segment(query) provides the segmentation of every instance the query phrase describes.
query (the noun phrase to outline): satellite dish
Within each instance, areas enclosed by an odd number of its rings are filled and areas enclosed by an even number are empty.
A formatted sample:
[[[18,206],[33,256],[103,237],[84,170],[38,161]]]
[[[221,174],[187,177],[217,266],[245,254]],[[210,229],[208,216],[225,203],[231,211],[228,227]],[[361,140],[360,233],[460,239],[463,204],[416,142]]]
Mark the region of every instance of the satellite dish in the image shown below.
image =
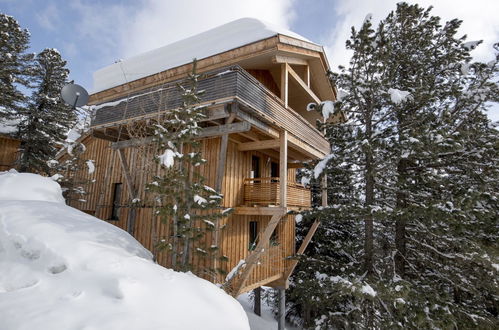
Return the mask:
[[[79,107],[86,105],[89,97],[88,93],[82,86],[75,84],[67,84],[62,88],[61,93],[63,100],[74,108]]]

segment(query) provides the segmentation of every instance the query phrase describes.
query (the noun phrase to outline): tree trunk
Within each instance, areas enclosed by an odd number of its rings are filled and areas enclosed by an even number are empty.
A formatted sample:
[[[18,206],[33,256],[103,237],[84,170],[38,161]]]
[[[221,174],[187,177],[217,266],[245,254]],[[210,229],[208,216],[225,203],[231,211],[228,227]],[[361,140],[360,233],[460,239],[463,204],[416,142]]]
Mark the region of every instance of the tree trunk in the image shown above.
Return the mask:
[[[374,162],[372,152],[370,149],[366,153],[366,162],[365,177],[366,181],[365,192],[365,208],[367,211],[364,222],[365,239],[364,242],[364,251],[365,255],[364,266],[365,271],[369,277],[373,273],[374,265],[373,257],[374,251],[374,234],[373,217],[370,208],[374,203]],[[371,135],[372,129],[370,120],[368,120],[366,124],[366,136],[368,139]]]
[[[407,173],[407,169],[409,165],[409,161],[406,159],[400,159],[397,166],[398,178],[398,185],[399,191],[396,195],[396,207],[400,214],[396,214],[395,225],[395,241],[396,253],[394,258],[395,268],[395,272],[401,277],[405,276],[406,241],[406,216],[405,212],[399,212],[407,210],[407,193],[403,192]]]

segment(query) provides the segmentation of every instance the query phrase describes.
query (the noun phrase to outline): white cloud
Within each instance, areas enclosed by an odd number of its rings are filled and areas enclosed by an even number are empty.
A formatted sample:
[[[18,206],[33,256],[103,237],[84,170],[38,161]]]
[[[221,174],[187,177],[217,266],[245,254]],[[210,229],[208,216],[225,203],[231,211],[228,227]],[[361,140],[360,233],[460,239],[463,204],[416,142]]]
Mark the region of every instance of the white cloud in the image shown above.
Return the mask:
[[[79,12],[80,16],[78,29],[80,37],[92,40],[94,49],[108,59],[110,64],[115,60],[132,56],[173,42],[204,31],[242,17],[255,17],[288,28],[293,17],[292,4],[294,0],[255,0],[251,1],[217,0],[208,1],[200,0],[167,1],[157,0],[142,0],[124,5],[102,2],[90,3],[79,0],[72,0],[72,8]]]
[[[287,28],[293,16],[291,0],[258,0],[248,1],[218,0],[208,1],[190,0],[178,1],[144,0],[140,10],[123,26],[122,35],[122,57],[127,57],[165,45],[242,17],[256,17]]]
[[[461,0],[409,0],[408,3],[418,3],[424,7],[433,6],[432,14],[440,16],[443,22],[456,18],[463,21],[460,30],[461,35],[467,34],[467,40],[483,40],[484,42],[471,53],[475,60],[488,61],[494,58],[493,44],[499,41],[499,21],[496,16],[499,11],[499,1],[487,0],[477,0],[473,1]],[[376,1],[366,0],[338,0],[334,7],[334,16],[338,19],[332,27],[328,38],[322,41],[329,59],[332,69],[336,70],[338,65],[347,65],[352,54],[345,49],[345,42],[350,36],[351,27],[355,26],[358,30],[367,14],[372,13],[373,17],[372,22],[375,27],[380,20],[385,18],[391,10],[395,10],[398,0],[380,0]],[[499,120],[499,107],[496,103],[489,111],[489,117],[493,120]]]
[[[50,30],[55,30],[56,27],[59,21],[59,11],[57,7],[54,3],[53,4],[52,2],[45,6],[44,10],[37,13],[36,15],[36,19],[40,26],[45,29]]]
[[[79,14],[79,17],[75,17],[74,20],[79,40],[86,44],[88,48],[92,49],[93,53],[96,58],[104,59],[119,58],[122,54],[122,42],[121,33],[133,17],[133,15],[138,9],[131,5],[116,4],[108,2],[102,2],[90,3],[80,0],[71,0],[70,5],[73,10]]]

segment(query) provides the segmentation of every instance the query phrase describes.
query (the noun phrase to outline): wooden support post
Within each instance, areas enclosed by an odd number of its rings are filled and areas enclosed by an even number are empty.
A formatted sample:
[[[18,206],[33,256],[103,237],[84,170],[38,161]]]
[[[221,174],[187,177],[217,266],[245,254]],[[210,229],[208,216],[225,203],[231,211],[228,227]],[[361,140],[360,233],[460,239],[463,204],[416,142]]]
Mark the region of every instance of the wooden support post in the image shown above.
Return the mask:
[[[305,82],[308,88],[309,87],[310,89],[310,68],[308,64],[307,63],[305,70]]]
[[[321,203],[323,207],[327,207],[328,206],[328,202],[327,185],[327,177],[328,176],[324,175],[321,181]]]
[[[281,65],[281,82],[280,86],[281,98],[286,108],[288,105],[288,64],[284,63],[282,64]]]
[[[285,328],[285,289],[283,288],[279,288],[278,291],[279,296],[279,300],[278,305],[279,303],[278,310],[278,330],[284,330]]]
[[[296,254],[298,256],[302,255],[309,244],[316,231],[320,224],[320,222],[316,220],[312,225],[303,241],[298,250]],[[286,282],[291,274],[292,274],[298,263],[298,259],[293,259],[295,260],[292,260],[289,267],[284,274],[283,278],[284,278]]]
[[[274,230],[277,226],[280,220],[286,213],[285,209],[284,211],[274,215],[271,218],[261,237],[259,237],[259,241],[252,254],[249,255],[246,259],[245,266],[239,278],[239,282],[235,288],[232,293],[236,298],[240,294],[253,269],[259,261],[261,255],[264,251],[268,249],[269,244],[269,240]]]
[[[223,179],[225,172],[225,167],[227,151],[228,141],[228,134],[224,134],[221,138],[221,143],[219,153],[218,161],[218,165],[216,175],[215,190],[220,193],[221,193],[222,189]]]
[[[229,124],[218,126],[213,126],[202,128],[199,133],[197,137],[200,138],[206,138],[211,137],[222,136],[226,134],[235,133],[246,132],[251,129],[251,124],[247,122],[238,122],[236,123]],[[153,137],[145,137],[147,138],[125,140],[112,143],[111,148],[114,149],[120,149],[150,144],[153,142]]]
[[[251,142],[242,143],[238,145],[238,150],[241,151],[251,151],[256,150],[269,149],[278,148],[280,145],[280,141],[277,139],[273,139],[269,140],[263,140]]]
[[[287,71],[292,80],[296,82],[310,97],[312,100],[318,104],[320,104],[321,101],[318,96],[314,93],[303,79],[295,72],[293,68],[287,66]]]
[[[218,165],[216,174],[215,189],[218,193],[222,193],[222,189],[223,179],[225,174],[225,170],[227,151],[229,134],[228,133],[221,135],[221,141],[218,160]],[[215,228],[212,240],[212,245],[218,247],[220,239],[220,221],[218,218],[216,221]],[[227,125],[232,123],[235,118],[235,112],[232,112],[225,122]],[[214,258],[213,266],[216,271],[218,267],[218,258]],[[215,284],[217,275],[215,270],[214,280]]]
[[[283,130],[280,134],[280,173],[280,197],[279,202],[281,207],[287,207],[287,148],[288,144],[287,137],[287,131]]]
[[[118,153],[123,172],[125,176],[125,179],[127,186],[130,198],[132,204],[129,209],[127,228],[128,233],[133,236],[134,232],[135,219],[136,215],[136,210],[133,204],[133,200],[137,197],[137,193],[133,185],[132,177],[131,177],[128,165],[125,156],[123,149],[118,149]]]
[[[261,316],[261,287],[258,287],[253,290],[254,296],[254,306],[253,310],[256,315]]]

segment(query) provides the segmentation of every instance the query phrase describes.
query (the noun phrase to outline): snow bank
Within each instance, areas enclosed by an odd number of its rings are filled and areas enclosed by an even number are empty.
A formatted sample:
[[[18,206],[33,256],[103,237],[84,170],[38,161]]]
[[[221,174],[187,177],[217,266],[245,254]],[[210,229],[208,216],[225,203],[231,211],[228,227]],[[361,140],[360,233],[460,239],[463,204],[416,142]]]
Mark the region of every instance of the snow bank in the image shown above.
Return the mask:
[[[35,174],[25,173],[19,173],[13,169],[8,172],[0,172],[0,201],[5,200],[17,200],[55,202],[65,204],[60,185],[50,178],[40,176]]]
[[[52,194],[59,189],[56,182],[33,175],[3,172],[0,176],[0,233],[0,328],[4,330],[45,329],[57,330],[80,329],[103,329],[110,330],[135,329],[249,329],[247,318],[239,303],[212,284],[189,273],[179,273],[162,267],[154,263],[150,252],[140,245],[135,239],[119,228],[65,205],[61,202],[54,203]],[[26,196],[34,196],[38,200],[28,200],[16,194],[6,199],[5,188],[10,189],[16,186],[22,186]],[[39,197],[44,193],[32,191],[42,189],[51,197],[44,199]]]
[[[272,288],[262,287],[261,314],[261,316],[256,315],[253,311],[253,307],[254,303],[253,299],[250,293],[245,293],[236,298],[243,307],[246,312],[250,324],[251,330],[274,330],[278,328],[277,321],[267,299],[263,298],[265,290],[273,290]],[[290,330],[300,329],[286,322],[285,329]]]
[[[254,18],[242,18],[193,36],[116,63],[96,71],[93,76],[94,80],[93,93],[98,92],[138,79],[172,68],[192,62],[192,58],[202,59],[248,44],[262,40],[280,34],[309,42],[307,39],[293,32]]]

